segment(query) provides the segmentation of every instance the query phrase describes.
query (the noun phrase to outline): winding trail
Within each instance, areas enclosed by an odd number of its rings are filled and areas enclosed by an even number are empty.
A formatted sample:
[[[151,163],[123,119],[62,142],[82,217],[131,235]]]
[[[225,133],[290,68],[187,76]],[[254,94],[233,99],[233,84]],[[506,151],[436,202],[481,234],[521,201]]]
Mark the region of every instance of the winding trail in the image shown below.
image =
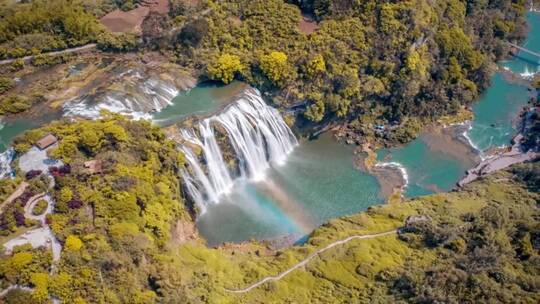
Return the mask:
[[[303,260],[281,273],[275,276],[270,276],[266,277],[259,281],[243,289],[229,289],[225,288],[225,291],[233,293],[244,293],[248,292],[253,289],[258,287],[267,282],[272,281],[277,281],[281,279],[290,273],[299,268],[304,266],[314,258],[324,252],[336,246],[347,243],[347,242],[358,239],[368,239],[381,237],[386,236],[397,233],[397,230],[393,230],[389,231],[375,234],[361,235],[357,235],[351,236],[341,240],[331,243],[325,247],[320,249],[315,252],[311,254]]]
[[[28,185],[28,183],[23,181],[23,182],[20,183],[16,189],[0,206],[0,214],[2,213],[4,208],[20,196],[24,193],[24,191]]]
[[[62,54],[75,53],[91,50],[95,49],[97,45],[96,43],[91,43],[81,46],[67,49],[56,51],[35,55],[31,55],[18,58],[14,58],[10,59],[0,60],[0,65],[10,64],[17,60],[22,59],[23,61],[27,61],[39,55],[53,56]]]

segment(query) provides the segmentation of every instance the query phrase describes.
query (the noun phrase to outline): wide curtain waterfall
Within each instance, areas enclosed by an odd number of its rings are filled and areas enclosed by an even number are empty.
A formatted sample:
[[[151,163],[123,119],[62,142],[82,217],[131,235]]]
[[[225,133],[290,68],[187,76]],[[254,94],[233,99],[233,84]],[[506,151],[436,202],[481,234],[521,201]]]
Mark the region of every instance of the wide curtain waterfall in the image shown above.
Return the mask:
[[[209,204],[217,203],[220,196],[230,191],[234,183],[238,179],[261,180],[264,176],[264,172],[272,165],[283,164],[287,156],[298,143],[293,133],[283,120],[277,110],[265,104],[258,91],[254,89],[249,89],[243,93],[241,97],[219,114],[203,120],[193,129],[181,129],[181,135],[186,142],[181,146],[188,165],[181,173],[188,193],[203,213]],[[225,160],[223,147],[219,143],[219,135],[225,136],[227,143],[234,149],[234,157],[238,167],[230,165],[230,161]]]

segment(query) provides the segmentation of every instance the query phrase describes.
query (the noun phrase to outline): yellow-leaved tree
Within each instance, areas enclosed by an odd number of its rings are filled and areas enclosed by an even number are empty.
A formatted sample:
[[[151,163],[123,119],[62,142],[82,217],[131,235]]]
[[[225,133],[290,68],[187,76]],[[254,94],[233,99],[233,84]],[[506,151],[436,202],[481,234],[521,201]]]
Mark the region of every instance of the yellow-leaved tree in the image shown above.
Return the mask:
[[[287,55],[285,53],[278,51],[272,51],[270,54],[261,56],[259,62],[260,60],[260,68],[264,73],[275,85],[280,86],[284,84],[286,79],[294,73],[292,66],[289,64]]]
[[[212,61],[207,67],[207,72],[209,77],[214,80],[219,80],[226,84],[230,83],[234,78],[235,74],[244,71],[244,66],[240,60],[238,56],[225,53],[219,56]]]
[[[73,235],[69,235],[66,239],[65,243],[64,248],[66,251],[76,251],[80,250],[83,244],[81,240],[77,236]]]

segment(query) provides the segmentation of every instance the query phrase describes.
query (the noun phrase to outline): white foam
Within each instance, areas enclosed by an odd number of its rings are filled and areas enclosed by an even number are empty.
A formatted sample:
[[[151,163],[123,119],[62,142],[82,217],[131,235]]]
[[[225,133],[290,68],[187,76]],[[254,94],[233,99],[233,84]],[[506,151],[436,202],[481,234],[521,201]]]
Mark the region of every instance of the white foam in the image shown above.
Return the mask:
[[[407,187],[409,184],[409,178],[408,173],[406,169],[401,163],[397,162],[379,162],[375,164],[375,167],[384,167],[398,169],[400,172],[404,181],[404,185],[402,187],[403,189]]]
[[[526,64],[524,72],[518,74],[521,76],[521,77],[528,80],[533,78],[538,72],[538,70],[536,71],[532,70],[534,71],[529,70],[529,66],[527,65]]]
[[[472,123],[468,122],[468,127],[462,134],[462,135],[467,141],[470,146],[475,150],[476,150],[479,156],[482,161],[485,160],[485,156],[482,149],[479,148],[473,141],[470,137],[468,133],[473,127],[472,128]]]
[[[11,167],[11,163],[15,157],[15,153],[14,149],[11,147],[2,153],[0,153],[0,179],[2,179],[8,177],[13,177],[13,171]]]
[[[93,98],[88,96],[67,102],[63,107],[65,116],[78,116],[93,119],[100,118],[102,109],[115,113],[130,116],[135,120],[139,120],[143,119],[152,120],[152,112],[159,112],[164,108],[172,104],[172,99],[177,96],[179,92],[173,84],[156,78],[151,78],[144,80],[141,75],[136,74],[136,81],[127,81],[124,90],[106,92],[104,96]]]

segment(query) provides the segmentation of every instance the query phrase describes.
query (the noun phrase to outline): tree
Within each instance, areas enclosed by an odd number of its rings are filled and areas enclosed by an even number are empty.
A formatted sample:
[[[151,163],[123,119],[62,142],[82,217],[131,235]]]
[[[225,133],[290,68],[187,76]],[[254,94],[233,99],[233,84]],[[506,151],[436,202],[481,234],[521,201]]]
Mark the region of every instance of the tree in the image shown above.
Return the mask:
[[[47,273],[34,273],[31,277],[31,282],[34,287],[34,290],[32,294],[32,297],[36,304],[37,303],[45,303],[47,302],[49,297],[48,294],[48,281],[49,277]]]
[[[82,242],[77,236],[73,235],[69,235],[66,239],[64,246],[64,250],[69,251],[76,251],[80,250],[83,244]]]
[[[318,74],[326,71],[326,64],[324,58],[321,54],[317,54],[314,58],[309,61],[307,67],[307,74],[311,77],[313,77]]]
[[[73,194],[72,190],[68,187],[63,187],[60,191],[58,198],[58,201],[63,203],[67,203],[68,202],[73,198]]]
[[[279,86],[283,85],[285,80],[292,74],[292,68],[288,62],[288,58],[286,54],[282,52],[276,51],[272,51],[270,54],[261,56],[260,61],[260,68],[264,73],[275,85]]]
[[[85,129],[80,135],[80,141],[84,149],[91,153],[95,153],[99,148],[101,144],[101,140],[100,136],[96,131],[95,129]]]
[[[343,117],[347,115],[349,109],[350,101],[349,99],[343,98],[339,95],[335,94],[331,94],[330,96],[327,96],[327,103],[330,107],[331,112],[335,112],[338,117]]]
[[[322,120],[324,116],[325,109],[325,105],[322,101],[318,101],[308,107],[304,114],[305,117],[310,120],[314,122],[318,122]]]
[[[50,293],[63,300],[63,302],[67,302],[71,299],[72,289],[73,280],[71,275],[65,272],[62,272],[52,277],[49,281],[49,287]]]
[[[225,53],[208,65],[207,70],[208,76],[212,79],[221,81],[226,84],[230,83],[234,78],[235,74],[242,72],[244,69],[244,67],[240,60],[238,56]]]
[[[65,136],[59,143],[57,148],[50,151],[50,155],[55,158],[60,159],[67,163],[71,162],[73,157],[74,157],[78,154],[77,143],[78,139],[74,136]]]
[[[203,39],[206,35],[208,31],[208,25],[207,21],[203,18],[199,18],[195,20],[187,23],[182,29],[177,38],[177,42],[181,43],[181,44],[186,46],[197,47],[201,43]]]

